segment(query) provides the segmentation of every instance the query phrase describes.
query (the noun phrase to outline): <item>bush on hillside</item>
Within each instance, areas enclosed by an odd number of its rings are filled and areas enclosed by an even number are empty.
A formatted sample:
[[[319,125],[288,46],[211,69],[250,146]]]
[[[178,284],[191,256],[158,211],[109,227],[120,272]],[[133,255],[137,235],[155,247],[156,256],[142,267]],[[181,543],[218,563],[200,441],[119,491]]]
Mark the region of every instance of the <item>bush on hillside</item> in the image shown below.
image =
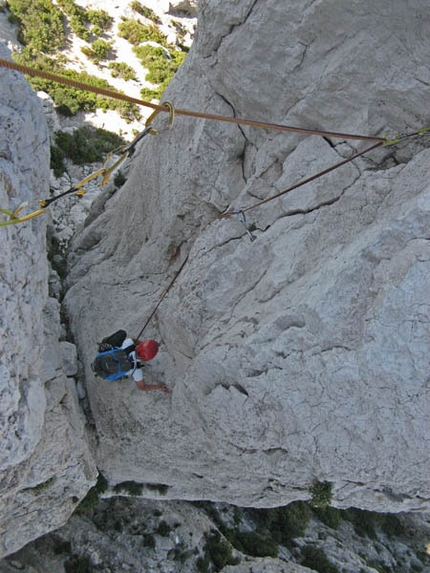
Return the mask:
[[[48,0],[9,0],[8,6],[14,21],[18,23],[19,27],[18,40],[33,54],[41,53],[50,54],[64,46],[66,39],[64,29],[64,21],[62,12]]]
[[[310,545],[305,547],[302,551],[302,559],[301,564],[319,573],[340,573],[338,567],[329,560],[322,549]]]
[[[155,23],[156,24],[161,24],[161,20],[158,17],[153,10],[143,5],[137,0],[133,0],[130,5],[130,8],[134,11]]]
[[[109,14],[109,13],[104,10],[99,10],[89,9],[86,13],[86,17],[88,22],[94,26],[98,27],[104,32],[108,31],[112,26],[113,22],[113,18]]]
[[[37,77],[31,77],[29,82],[35,91],[44,91],[51,96],[58,111],[67,116],[73,116],[79,111],[93,111],[97,109],[110,109],[118,111],[123,119],[127,121],[139,120],[141,116],[139,109],[136,105],[116,99],[107,97]],[[14,55],[14,59],[21,64],[29,64],[38,69],[50,71],[92,86],[117,91],[105,80],[98,78],[87,73],[64,69],[62,65],[50,59],[42,55],[33,60],[27,51],[22,53]]]
[[[126,63],[122,62],[112,62],[108,64],[108,68],[111,72],[112,77],[116,78],[120,78],[126,80],[136,80],[136,73],[134,69]]]
[[[288,546],[293,538],[301,537],[304,535],[308,526],[312,513],[309,507],[305,502],[298,501],[290,504],[288,506],[268,509],[256,509],[251,511],[251,515],[257,526],[260,531],[269,531],[275,542]]]
[[[148,45],[138,46],[133,48],[143,67],[149,70],[145,78],[150,82],[159,85],[151,89],[145,88],[141,90],[142,99],[159,99],[164,91],[179,68],[182,64],[186,56],[186,52],[179,51],[175,50],[170,53],[170,59],[166,57],[166,53],[164,49],[160,47],[156,47]]]
[[[97,35],[101,35],[105,31],[109,30],[112,25],[113,21],[112,17],[104,10],[85,9],[75,3],[74,0],[57,0],[58,4],[62,8],[69,19],[69,23],[72,30],[79,38],[89,41],[90,37],[90,25],[96,27]]]
[[[123,145],[126,142],[118,135],[100,128],[96,129],[84,127],[74,131],[73,133],[63,132],[57,132],[55,139],[55,146],[59,151],[55,152],[57,159],[60,151],[62,156],[70,159],[76,164],[81,164],[90,163],[102,160],[105,154]]]
[[[138,45],[143,42],[148,41],[153,41],[166,46],[166,37],[154,24],[146,25],[142,24],[140,20],[131,19],[124,18],[118,27],[118,35],[123,38],[124,38],[134,45]]]
[[[112,43],[101,39],[97,39],[89,46],[85,46],[81,48],[81,51],[90,59],[96,63],[98,63],[103,60],[106,60],[110,53],[112,49]]]

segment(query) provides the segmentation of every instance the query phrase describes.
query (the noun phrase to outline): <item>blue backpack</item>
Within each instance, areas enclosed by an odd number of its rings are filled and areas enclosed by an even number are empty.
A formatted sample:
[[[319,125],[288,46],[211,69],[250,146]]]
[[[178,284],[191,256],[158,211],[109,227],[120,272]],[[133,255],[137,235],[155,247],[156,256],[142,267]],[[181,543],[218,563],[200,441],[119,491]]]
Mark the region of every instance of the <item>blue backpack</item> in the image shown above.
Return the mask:
[[[126,351],[120,348],[111,348],[110,350],[99,352],[96,357],[92,365],[92,368],[96,376],[98,376],[106,380],[113,381],[117,380],[125,376],[133,367]]]

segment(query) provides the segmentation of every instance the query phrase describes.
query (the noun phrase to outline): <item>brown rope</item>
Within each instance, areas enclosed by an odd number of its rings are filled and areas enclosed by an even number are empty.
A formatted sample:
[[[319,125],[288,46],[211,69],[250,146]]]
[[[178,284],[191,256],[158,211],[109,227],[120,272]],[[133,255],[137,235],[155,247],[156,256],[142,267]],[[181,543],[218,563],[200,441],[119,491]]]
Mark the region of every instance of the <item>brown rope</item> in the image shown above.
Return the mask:
[[[79,81],[49,72],[37,69],[11,61],[0,58],[0,66],[27,74],[70,86],[80,90],[92,92],[96,94],[121,100],[126,102],[149,107],[155,110],[164,111],[170,111],[167,107],[136,98],[108,89],[89,85]],[[348,140],[358,140],[384,142],[385,138],[353,134],[320,130],[314,130],[278,124],[264,122],[241,118],[236,118],[206,113],[189,110],[175,109],[177,115],[207,119],[237,124],[290,132],[308,135],[314,135],[337,138]]]
[[[257,203],[240,210],[240,212],[247,212],[282,196],[323,176],[337,169],[363,155],[383,145],[383,142],[379,142],[374,145],[362,151],[355,154],[349,158],[342,161],[300,182],[295,184],[280,192]],[[221,218],[237,215],[238,211],[230,211],[221,215]]]
[[[187,256],[174,276],[172,280],[168,286],[163,292],[152,312],[139,333],[136,338],[138,340],[148,325],[158,309],[161,303],[175,282],[188,260],[188,254]]]

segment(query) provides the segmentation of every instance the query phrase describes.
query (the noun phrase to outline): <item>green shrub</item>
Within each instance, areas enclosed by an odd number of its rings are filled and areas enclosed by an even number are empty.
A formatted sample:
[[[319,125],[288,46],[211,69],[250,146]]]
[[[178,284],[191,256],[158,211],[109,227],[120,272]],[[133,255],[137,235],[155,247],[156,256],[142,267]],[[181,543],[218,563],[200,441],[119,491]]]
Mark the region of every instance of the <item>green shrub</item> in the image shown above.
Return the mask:
[[[23,491],[28,492],[32,492],[36,494],[38,494],[50,488],[56,481],[56,476],[51,476],[53,477],[49,478],[45,481],[40,483],[33,487],[25,488],[24,487]]]
[[[198,566],[200,571],[208,570],[209,563],[213,563],[214,571],[218,572],[227,565],[237,564],[237,560],[233,558],[231,545],[226,540],[222,538],[219,532],[212,529],[210,533],[205,534],[205,543],[204,548],[205,556]]]
[[[52,540],[52,546],[54,555],[70,554],[72,550],[72,545],[70,541],[64,540],[60,537],[54,534],[53,533]]]
[[[145,79],[152,83],[159,84],[155,89],[142,88],[141,93],[142,98],[146,100],[151,99],[159,99],[167,87],[173,77],[183,62],[186,56],[186,52],[177,51],[177,50],[171,52],[171,59],[167,59],[164,48],[156,47],[148,45],[136,47],[133,49],[140,61],[143,67],[147,68],[148,72]]]
[[[153,549],[156,547],[156,544],[154,536],[151,534],[144,534],[143,537],[143,546],[148,548]]]
[[[90,29],[91,34],[92,34],[97,37],[101,36],[103,34],[103,30],[98,26],[92,26]]]
[[[99,474],[97,478],[96,484],[89,490],[87,494],[82,500],[77,507],[77,511],[83,511],[92,509],[97,506],[100,500],[100,495],[105,492],[108,488],[108,483],[102,474]]]
[[[64,11],[69,18],[69,23],[72,30],[78,37],[87,41],[89,40],[90,36],[89,30],[87,26],[88,22],[87,11],[83,8],[79,6],[72,0],[57,0],[58,4]]]
[[[81,48],[81,51],[90,59],[97,63],[103,60],[107,59],[108,55],[112,48],[112,43],[106,41],[102,39],[98,39],[93,42],[90,46],[85,46]]]
[[[80,38],[88,42],[90,38],[90,30],[86,27],[85,23],[82,19],[79,14],[73,14],[69,20],[70,26],[73,32]]]
[[[252,511],[251,515],[258,527],[260,531],[265,530],[269,531],[272,537],[277,544],[289,545],[292,539],[303,536],[305,533],[311,518],[311,511],[308,505],[304,502],[298,501],[283,507],[268,509],[257,509]]]
[[[168,492],[169,486],[165,484],[151,483],[147,483],[145,484],[144,484],[146,489],[150,491],[154,491],[160,494],[160,495],[164,495]]]
[[[277,557],[278,553],[278,546],[272,538],[255,531],[248,532],[235,532],[232,539],[229,538],[235,548],[248,555],[256,557]]]
[[[193,554],[193,550],[186,548],[185,544],[182,542],[176,545],[175,545],[174,549],[169,551],[168,557],[181,564],[184,564],[186,560],[190,558]]]
[[[354,508],[347,509],[343,513],[343,518],[351,522],[353,526],[356,533],[361,537],[368,537],[375,540],[377,536],[376,531],[376,527],[378,523],[378,519],[377,515],[372,512],[367,511]]]
[[[156,24],[161,24],[161,20],[158,17],[153,10],[143,5],[137,0],[133,0],[130,5],[131,9],[148,19],[150,20]]]
[[[324,507],[320,508],[314,508],[314,512],[319,519],[326,525],[332,529],[337,530],[342,520],[342,515],[341,511],[335,508],[331,507]]]
[[[147,80],[153,83],[161,83],[168,79],[170,80],[182,64],[186,56],[186,52],[174,51],[170,53],[170,59],[167,57],[165,49],[161,47],[156,47],[149,45],[134,47],[133,50],[143,66],[148,69]]]
[[[306,546],[302,551],[302,559],[301,564],[320,573],[339,573],[339,570],[337,566],[329,561],[325,554],[323,550],[312,546]]]
[[[100,28],[103,32],[108,31],[112,27],[113,19],[106,10],[98,10],[90,9],[86,11],[86,18],[89,23]]]
[[[383,532],[389,537],[398,537],[402,536],[405,532],[405,528],[403,523],[399,516],[395,514],[386,514],[388,513],[379,515],[379,519]]]
[[[90,510],[97,506],[100,500],[99,494],[97,491],[96,487],[92,487],[88,492],[84,498],[80,502],[77,509],[80,511]]]
[[[118,36],[126,39],[132,44],[136,46],[145,41],[153,41],[166,46],[166,36],[154,24],[146,25],[142,24],[140,20],[128,19],[124,18],[118,26]]]
[[[108,64],[108,69],[110,69],[112,77],[116,78],[120,78],[126,80],[136,80],[136,73],[134,69],[126,63],[122,62],[112,62]]]
[[[326,481],[324,482],[317,482],[312,486],[311,491],[312,498],[311,502],[311,506],[320,508],[330,506],[332,502],[332,484]]]
[[[140,95],[142,99],[142,100],[146,101],[157,100],[161,100],[163,94],[165,90],[165,86],[160,86],[153,89],[147,88],[142,88],[140,91]]]
[[[83,127],[78,129],[71,133],[63,132],[56,132],[55,145],[60,152],[56,151],[56,156],[62,153],[63,157],[67,157],[76,164],[82,164],[91,163],[102,160],[105,153],[112,151],[125,143],[123,139],[114,133],[98,128]]]
[[[196,570],[200,573],[208,573],[209,571],[209,559],[206,558],[206,556],[204,557],[199,557],[196,561]]]
[[[128,494],[131,496],[135,496],[137,497],[142,495],[143,488],[143,484],[132,481],[126,481],[118,484],[113,488],[114,492],[119,493],[123,492]]]
[[[115,174],[114,179],[114,185],[118,188],[120,188],[126,182],[126,178],[123,173],[120,170]]]
[[[112,109],[118,111],[123,118],[127,121],[138,120],[141,116],[139,109],[136,105],[75,88],[40,78],[33,77],[28,80],[35,91],[44,91],[50,95],[53,99],[58,111],[67,116],[75,115],[79,111],[93,111],[98,108],[101,109]],[[73,70],[66,70],[46,58],[39,58],[32,62],[36,68],[57,73],[74,80],[93,86],[118,92],[106,81],[91,75],[85,72],[77,72]],[[23,64],[28,63],[28,54],[14,56],[15,60]]]
[[[10,11],[14,19],[19,25],[18,40],[25,45],[32,54],[44,53],[49,54],[63,47],[66,39],[63,24],[63,15],[61,11],[48,0],[9,0],[8,5]]]

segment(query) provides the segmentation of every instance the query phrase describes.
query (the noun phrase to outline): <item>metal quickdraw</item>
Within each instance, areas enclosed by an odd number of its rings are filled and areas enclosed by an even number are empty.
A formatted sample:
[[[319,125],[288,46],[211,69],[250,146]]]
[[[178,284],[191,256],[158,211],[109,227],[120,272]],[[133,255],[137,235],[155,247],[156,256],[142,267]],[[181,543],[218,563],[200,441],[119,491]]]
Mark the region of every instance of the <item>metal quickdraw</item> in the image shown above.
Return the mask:
[[[249,237],[251,241],[251,242],[255,241],[257,237],[253,234],[249,228],[248,228],[246,220],[246,216],[243,210],[242,209],[238,211],[237,211],[236,215],[241,223],[243,224]]]
[[[48,199],[39,201],[40,205],[45,208],[55,201],[69,194],[75,194],[82,197],[86,192],[84,185],[88,182],[101,176],[102,178],[100,186],[104,186],[109,182],[111,175],[127,157],[132,156],[138,143],[148,134],[154,135],[158,135],[160,132],[153,127],[153,122],[156,117],[162,110],[155,110],[148,118],[145,123],[145,129],[137,135],[133,141],[114,150],[107,155],[102,168],[91,174],[70,189],[55,197]],[[169,102],[165,102],[161,104],[169,110],[169,120],[167,129],[170,129],[173,124],[174,118],[174,106]],[[113,156],[120,154],[120,156],[112,165],[108,166]]]
[[[388,146],[397,144],[403,141],[408,140],[412,138],[426,135],[430,135],[430,127],[424,127],[419,129],[415,132],[410,134],[400,134],[396,137],[392,139],[388,140],[389,139],[385,138],[385,142],[383,144],[384,146]]]
[[[10,218],[6,221],[0,221],[0,227],[21,223],[31,219],[45,212],[46,208],[54,202],[68,195],[74,194],[78,196],[83,196],[86,192],[85,185],[94,179],[101,177],[100,187],[107,184],[112,174],[126,158],[132,156],[138,143],[148,134],[157,135],[163,131],[171,129],[175,115],[175,110],[171,103],[166,101],[162,103],[160,109],[156,109],[148,118],[145,123],[145,129],[137,135],[133,141],[118,148],[108,154],[105,159],[102,168],[89,175],[66,191],[54,197],[38,201],[41,208],[21,217],[18,215],[22,210],[29,205],[29,202],[22,203],[18,208],[13,211],[6,209],[0,209],[0,212]],[[168,111],[169,115],[168,126],[162,129],[155,129],[153,123],[155,119],[161,111]],[[113,156],[120,154],[120,157],[109,166]]]

